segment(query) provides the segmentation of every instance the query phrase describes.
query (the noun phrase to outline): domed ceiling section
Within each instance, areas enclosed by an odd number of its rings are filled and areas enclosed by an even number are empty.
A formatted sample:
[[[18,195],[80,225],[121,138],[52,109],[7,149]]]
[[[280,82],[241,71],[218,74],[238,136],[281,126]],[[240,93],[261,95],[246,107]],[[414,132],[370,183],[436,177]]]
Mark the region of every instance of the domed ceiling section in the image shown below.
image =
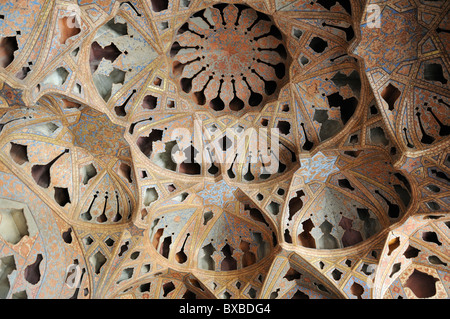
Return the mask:
[[[425,150],[436,151],[441,147],[447,147],[447,137],[450,133],[448,125],[449,86],[448,41],[448,3],[444,1],[429,2],[427,1],[403,3],[399,1],[384,4],[368,1],[366,6],[374,8],[364,16],[361,27],[362,37],[354,52],[364,59],[367,74],[376,98],[387,124],[387,129],[395,142],[400,146],[402,153],[422,154]],[[395,28],[394,25],[402,25],[402,28]]]
[[[173,199],[155,202],[151,208],[153,212],[148,235],[149,244],[163,257],[173,264],[191,269],[195,269],[220,272],[221,271],[234,271],[255,265],[260,261],[270,255],[277,242],[275,230],[251,201],[241,194],[237,188],[228,186],[225,182],[215,183],[206,183],[192,187],[197,193],[188,196],[178,203]]]
[[[0,275],[1,290],[0,299],[38,299],[49,298],[86,299],[92,296],[89,278],[83,252],[78,241],[75,236],[72,226],[57,216],[53,210],[29,187],[24,183],[9,169],[1,163],[0,168],[0,178],[4,186],[0,188],[0,262],[1,266]]]
[[[48,96],[40,100],[41,106],[27,109],[23,108],[12,109],[3,115],[4,120],[13,119],[2,132],[2,159],[21,176],[30,187],[37,188],[41,199],[52,202],[53,208],[66,218],[99,224],[124,223],[132,218],[134,202],[135,183],[128,146],[121,136],[117,126],[112,125],[108,126],[109,119],[101,113],[70,99],[65,99],[60,96]],[[98,124],[102,123],[100,131],[96,131]]]
[[[137,153],[141,157],[148,158],[149,165],[154,165],[174,173],[177,179],[185,176],[194,177],[225,178],[232,183],[264,182],[283,175],[298,165],[295,145],[276,130],[269,129],[259,126],[258,119],[254,115],[244,119],[231,122],[227,118],[225,124],[212,122],[204,125],[199,115],[187,116],[183,115],[163,116],[155,114],[147,119],[135,122],[129,128],[128,133],[133,133],[132,151]]]
[[[181,26],[170,49],[170,56],[173,60],[172,67],[172,73],[177,80],[182,91],[189,94],[196,104],[207,107],[215,111],[237,112],[261,106],[270,98],[274,99],[287,78],[289,65],[288,54],[283,41],[283,35],[269,16],[246,5],[221,3],[209,8],[204,9],[193,14],[186,23]]]
[[[0,6],[0,83],[0,232],[0,298],[56,298],[293,299],[448,298],[448,219],[450,163],[446,111],[448,104],[448,3],[444,1],[392,1],[320,0],[190,1],[186,0],[76,1],[49,0],[23,4],[19,2]]]
[[[324,249],[336,249],[350,247],[361,243],[390,225],[402,219],[408,210],[414,190],[406,177],[400,172],[394,169],[388,158],[376,149],[356,149],[352,151],[325,151],[317,153],[311,158],[301,159],[301,167],[294,174],[283,212],[284,242],[309,248]],[[353,161],[358,157],[358,162]]]
[[[450,223],[448,215],[432,215],[424,214],[411,217],[402,225],[391,232],[386,242],[375,279],[375,284],[379,287],[376,291],[375,298],[400,299],[417,299],[421,298],[442,299],[448,299],[447,279],[449,271],[448,266],[449,262],[448,253],[449,227]]]
[[[309,267],[301,257],[293,253],[290,254],[284,251],[275,257],[268,275],[268,279],[263,287],[260,298],[265,299],[338,299],[341,294],[326,277],[321,274],[316,269]]]

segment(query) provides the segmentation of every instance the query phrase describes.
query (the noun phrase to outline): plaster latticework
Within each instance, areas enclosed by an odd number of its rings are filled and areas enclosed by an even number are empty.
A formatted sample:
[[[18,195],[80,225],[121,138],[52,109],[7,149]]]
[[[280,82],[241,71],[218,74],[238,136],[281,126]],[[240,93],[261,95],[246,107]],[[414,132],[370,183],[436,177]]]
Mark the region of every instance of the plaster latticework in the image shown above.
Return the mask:
[[[449,252],[450,228],[449,202],[450,182],[449,127],[450,79],[448,1],[402,0],[241,0],[135,0],[129,1],[61,0],[17,1],[0,4],[0,298],[46,298],[301,299],[450,298]]]

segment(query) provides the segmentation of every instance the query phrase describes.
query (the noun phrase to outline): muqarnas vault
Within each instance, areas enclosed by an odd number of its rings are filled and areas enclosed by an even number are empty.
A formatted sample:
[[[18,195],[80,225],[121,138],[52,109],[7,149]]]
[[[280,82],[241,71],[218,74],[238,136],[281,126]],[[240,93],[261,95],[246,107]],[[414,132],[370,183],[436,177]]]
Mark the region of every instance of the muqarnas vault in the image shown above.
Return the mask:
[[[150,0],[114,1],[92,0],[20,0],[0,3],[0,298],[38,298],[309,299],[448,298],[450,291],[449,257],[450,217],[448,208],[450,183],[449,128],[449,1],[407,0],[254,0],[250,1]]]

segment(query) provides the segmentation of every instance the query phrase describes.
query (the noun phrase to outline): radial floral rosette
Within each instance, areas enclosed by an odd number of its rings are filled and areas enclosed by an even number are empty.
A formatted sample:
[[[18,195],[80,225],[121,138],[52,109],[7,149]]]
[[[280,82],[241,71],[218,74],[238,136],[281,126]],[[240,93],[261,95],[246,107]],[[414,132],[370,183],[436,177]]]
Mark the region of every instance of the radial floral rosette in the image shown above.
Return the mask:
[[[289,60],[287,51],[283,42],[283,35],[269,16],[248,6],[240,4],[229,4],[223,3],[194,13],[185,24],[180,27],[169,54],[172,60],[172,72],[180,87],[183,92],[191,95],[196,104],[207,107],[215,111],[238,112],[258,107],[267,102],[269,98],[274,99],[288,77]]]

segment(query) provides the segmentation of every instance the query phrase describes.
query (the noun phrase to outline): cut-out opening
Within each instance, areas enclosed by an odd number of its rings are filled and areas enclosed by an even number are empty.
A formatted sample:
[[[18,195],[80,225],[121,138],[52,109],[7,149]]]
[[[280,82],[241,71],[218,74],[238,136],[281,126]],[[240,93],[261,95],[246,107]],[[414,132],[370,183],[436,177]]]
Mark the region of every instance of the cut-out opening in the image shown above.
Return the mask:
[[[40,280],[41,276],[40,268],[39,268],[41,261],[42,263],[43,258],[42,254],[38,254],[34,263],[29,265],[25,268],[24,275],[26,281],[33,285],[37,284]]]
[[[279,215],[278,214],[280,210],[280,204],[276,202],[272,201],[271,201],[269,205],[268,204],[267,209],[271,214],[275,215]]]
[[[193,278],[189,278],[189,281],[192,285],[193,286],[201,290],[202,291],[204,291],[204,289],[200,284],[200,283],[197,279]]]
[[[119,257],[122,257],[125,252],[129,250],[127,249],[130,247],[128,247],[130,243],[131,242],[127,241],[120,247],[120,250],[118,254]]]
[[[375,115],[378,114],[378,107],[377,109],[376,105],[371,105],[370,108],[370,113],[371,115]]]
[[[28,66],[24,66],[26,67],[22,67],[16,74],[16,77],[20,80],[24,80],[27,76],[28,74],[31,70],[32,69]]]
[[[396,274],[396,273],[400,271],[401,267],[401,263],[399,262],[400,263],[395,263],[392,267],[391,273],[390,273],[389,277],[392,278],[392,276]]]
[[[189,195],[189,193],[185,192],[182,193],[177,196],[173,198],[173,200],[179,202],[183,202]]]
[[[438,245],[439,246],[443,245],[442,244],[439,240],[437,235],[436,232],[432,231],[422,232],[422,238],[424,241],[434,243]]]
[[[170,253],[170,247],[172,243],[172,236],[169,236],[165,237],[162,244],[161,245],[160,249],[160,253],[163,257],[168,258]]]
[[[248,291],[247,293],[250,298],[255,299],[257,295],[257,292],[252,286]]]
[[[117,68],[113,67],[113,69],[108,75],[100,74],[95,74],[93,80],[96,87],[100,95],[105,102],[109,101],[112,93],[112,89],[114,84],[119,85],[124,85],[126,72]]]
[[[447,265],[447,263],[443,262],[440,258],[434,255],[432,255],[427,258],[430,263],[436,265],[448,266]]]
[[[285,121],[279,121],[277,125],[278,130],[279,128],[280,133],[284,135],[288,135],[290,133],[291,125],[289,122]]]
[[[171,280],[170,282],[163,284],[163,297],[165,297],[171,292],[174,290],[175,290],[175,286]]]
[[[209,211],[204,213],[204,218],[203,225],[207,225],[208,222],[212,219],[214,215],[212,211]]]
[[[140,255],[140,252],[139,251],[135,251],[137,252],[133,252],[130,256],[131,261],[132,260],[136,260]]]
[[[81,104],[74,101],[73,101],[66,99],[61,99],[62,104],[63,102],[63,107],[69,109],[75,108],[77,109],[81,107]]]
[[[25,236],[30,236],[27,221],[23,209],[0,209],[0,235],[4,240],[13,245],[19,243],[21,239]]]
[[[167,21],[163,21],[159,23],[159,30],[162,31],[163,31],[169,28],[169,22]]]
[[[121,274],[118,281],[115,283],[119,284],[120,282],[128,280],[132,278],[134,272],[134,268],[129,267],[129,268],[124,269]]]
[[[151,265],[150,264],[146,264],[142,266],[141,269],[141,274],[144,274],[150,272],[151,268]]]
[[[148,174],[146,170],[140,170],[139,173],[139,177],[142,179],[144,179],[148,177]]]
[[[148,216],[148,212],[147,209],[143,208],[141,211],[141,220],[146,220],[144,219]]]
[[[290,243],[291,245],[292,241],[292,238],[290,234],[290,231],[287,229],[285,229],[284,234],[284,239],[286,243]]]
[[[78,54],[80,50],[80,47],[78,47],[73,50],[72,51],[70,54],[72,57],[76,57]]]
[[[254,220],[263,223],[267,226],[269,226],[269,224],[268,224],[260,210],[255,208],[250,207],[250,205],[246,204],[245,203],[244,209],[250,212],[250,217]]]
[[[90,56],[89,61],[91,73],[95,72],[103,59],[108,60],[112,63],[117,59],[120,54],[122,53],[113,42],[107,46],[103,47],[102,48],[98,42],[94,41],[91,45]]]
[[[168,100],[167,101],[167,108],[175,108],[175,101],[170,99]]]
[[[16,36],[12,36],[14,37],[5,37],[1,39],[0,44],[0,66],[4,68],[5,68],[11,64],[14,59],[14,52],[18,50],[18,45],[17,41]]]
[[[137,139],[136,143],[142,153],[148,157],[152,154],[153,150],[153,142],[157,141],[161,141],[163,136],[163,131],[158,129],[152,129],[148,136],[141,136]],[[174,145],[176,144],[176,141],[173,141]],[[167,149],[167,144],[169,143],[166,143],[166,151]]]
[[[187,261],[188,257],[186,253],[185,252],[185,246],[189,236],[190,236],[190,233],[187,233],[181,248],[176,254],[175,257],[175,259],[178,263],[183,264]]]
[[[85,238],[84,237],[83,241],[86,246],[88,246],[92,244],[94,240],[89,236]]]
[[[299,61],[303,66],[309,63],[309,59],[307,57],[303,56],[301,56],[299,60]]]
[[[81,168],[81,174],[82,182],[84,185],[88,184],[89,180],[97,175],[97,171],[95,167],[91,162],[90,164],[86,165]]]
[[[265,118],[261,119],[261,125],[263,126],[267,126],[269,122],[269,120]]]
[[[386,255],[390,256],[392,252],[400,246],[400,239],[399,237],[395,237],[389,241],[388,244],[388,254]]]
[[[14,299],[28,299],[28,294],[27,296],[26,290],[22,290],[24,291],[20,291],[12,294],[11,298]],[[0,297],[1,299],[1,295]]]
[[[144,195],[144,202],[143,200],[144,206],[149,206],[152,202],[156,201],[159,197],[159,196],[155,188],[153,187],[149,188],[147,188]]]
[[[112,247],[114,245],[115,241],[111,238],[110,237],[105,240],[105,244],[110,247]]]
[[[370,139],[372,143],[386,146],[389,144],[389,140],[386,138],[384,130],[380,127],[375,127],[370,129]]]
[[[231,299],[232,295],[227,291],[226,291],[222,293],[220,297],[222,298],[220,299]]]
[[[433,184],[430,184],[425,187],[425,188],[430,191],[434,193],[439,193],[441,189],[437,186]]]
[[[59,126],[52,122],[48,122],[46,123],[40,124],[33,126],[33,131],[40,133],[46,136],[49,136],[53,134],[59,127]]]
[[[396,87],[390,83],[389,84],[381,93],[381,96],[386,102],[388,104],[388,108],[391,112],[394,108],[395,103],[400,96],[401,95],[401,91]]]
[[[183,8],[188,8],[191,2],[191,0],[181,0],[180,2],[180,6]]]
[[[443,84],[447,84],[448,81],[444,76],[443,68],[441,64],[434,63],[430,63],[430,64],[426,63],[424,67],[424,79],[430,81],[437,81],[442,83]]]
[[[72,229],[70,226],[69,229],[66,231],[62,233],[62,237],[65,243],[70,244],[72,243],[72,237],[71,232],[72,234]]]
[[[407,259],[409,259],[417,257],[420,251],[420,250],[410,245],[409,245],[407,249],[405,250],[404,255]]]
[[[349,179],[343,178],[345,179],[340,179],[338,180],[338,184],[341,188],[345,188],[350,190],[353,191],[354,189],[354,188],[348,180]]]
[[[331,273],[332,276],[335,281],[339,281],[341,278],[343,274],[342,272],[335,268]]]
[[[439,280],[431,275],[420,271],[415,268],[413,272],[406,281],[405,286],[411,289],[414,294],[419,298],[430,298],[436,294],[436,282]]]
[[[44,78],[43,82],[40,84],[45,85],[53,85],[59,87],[63,85],[66,81],[69,75],[69,73],[66,68],[62,67],[58,67],[57,69]]]
[[[361,273],[362,271],[365,275],[369,276],[374,272],[374,268],[373,270],[372,265],[369,265],[365,263],[361,266]]]
[[[362,151],[344,151],[344,155],[345,154],[352,157],[356,158],[360,155]]]
[[[325,51],[325,50],[328,46],[328,42],[318,37],[314,37],[311,41],[309,45],[316,53],[321,53]]]
[[[301,273],[300,273],[296,270],[293,268],[291,266],[289,270],[288,270],[283,278],[284,278],[289,281],[298,280],[301,278]]]
[[[107,260],[105,256],[99,251],[96,252],[96,253],[92,255],[89,259],[90,262],[94,268],[94,270],[95,274],[99,274],[103,265],[105,264]]]
[[[122,162],[121,163],[119,166],[118,171],[119,175],[123,177],[130,183],[132,183],[132,177],[131,179],[132,173],[132,171],[131,166],[126,163]]]
[[[244,268],[249,266],[255,263],[256,261],[256,256],[252,251],[251,253],[250,248],[251,244],[249,242],[242,240],[241,241],[239,247],[243,253],[242,258],[242,267]]]
[[[54,187],[54,198],[57,203],[62,207],[64,207],[66,204],[71,203],[70,196],[68,190],[68,188],[58,187]]]
[[[362,299],[361,295],[362,296],[364,292],[364,287],[359,284],[355,282],[354,282],[350,288],[350,290],[351,294],[357,297],[357,299]]]
[[[139,290],[141,293],[146,292],[150,292],[151,283],[149,282],[150,283],[145,283],[140,285],[139,288]]]
[[[150,95],[146,95],[143,100],[142,102],[142,106],[144,109],[148,109],[150,110],[155,109],[158,103],[158,99],[156,96]]]
[[[278,297],[278,293],[280,290],[280,288],[278,288],[274,291],[272,291],[269,297],[269,299],[276,299]]]
[[[237,261],[236,259],[232,257],[234,250],[228,243],[223,246],[222,250],[221,250],[225,257],[222,261],[221,264],[221,270],[224,271],[229,271],[236,270],[237,268]]]
[[[303,32],[302,30],[295,28],[293,28],[292,33],[293,37],[294,37],[298,40],[302,36]]]
[[[164,10],[168,9],[169,1],[170,0],[151,0],[152,10],[156,12],[160,12]]]
[[[349,141],[350,144],[355,144],[359,142],[359,138],[358,134],[353,134],[355,135],[351,135]]]
[[[163,82],[162,78],[161,78],[157,76],[156,76],[153,82],[153,85],[157,87],[161,87]]]
[[[10,255],[11,256],[7,256],[0,258],[0,298],[2,299],[6,299],[10,289],[10,283],[8,277],[13,271],[17,269],[14,256]]]
[[[156,234],[153,237],[152,244],[156,250],[157,248],[158,250],[160,239],[161,238],[164,231],[164,228],[160,228],[154,233]]]
[[[58,20],[59,34],[59,41],[61,44],[65,44],[68,39],[75,36],[81,32],[81,28],[79,26],[78,20],[76,16],[69,16],[67,17],[63,17]]]
[[[32,166],[31,170],[31,174],[36,183],[41,187],[46,188],[50,187],[51,177],[50,170],[53,164],[62,156],[70,151],[67,148],[66,150],[57,156],[45,165],[37,164]],[[56,194],[56,187],[55,189],[55,196]]]
[[[303,202],[302,197],[306,195],[305,194],[303,190],[299,190],[295,192],[295,196],[293,196],[290,200],[288,205],[289,211],[289,215],[288,220],[292,220],[293,216],[299,211],[301,210],[303,206]]]
[[[213,254],[216,250],[212,244],[213,243],[209,243],[209,244],[203,247],[202,246],[202,251],[203,255],[200,260],[199,266],[203,269],[208,270],[215,270],[215,262],[213,258],[212,257]]]
[[[428,208],[433,211],[437,211],[441,210],[441,206],[437,203],[434,201],[429,201],[425,203]]]
[[[294,295],[293,295],[291,299],[310,299],[308,295],[303,292],[299,290],[297,290]]]

